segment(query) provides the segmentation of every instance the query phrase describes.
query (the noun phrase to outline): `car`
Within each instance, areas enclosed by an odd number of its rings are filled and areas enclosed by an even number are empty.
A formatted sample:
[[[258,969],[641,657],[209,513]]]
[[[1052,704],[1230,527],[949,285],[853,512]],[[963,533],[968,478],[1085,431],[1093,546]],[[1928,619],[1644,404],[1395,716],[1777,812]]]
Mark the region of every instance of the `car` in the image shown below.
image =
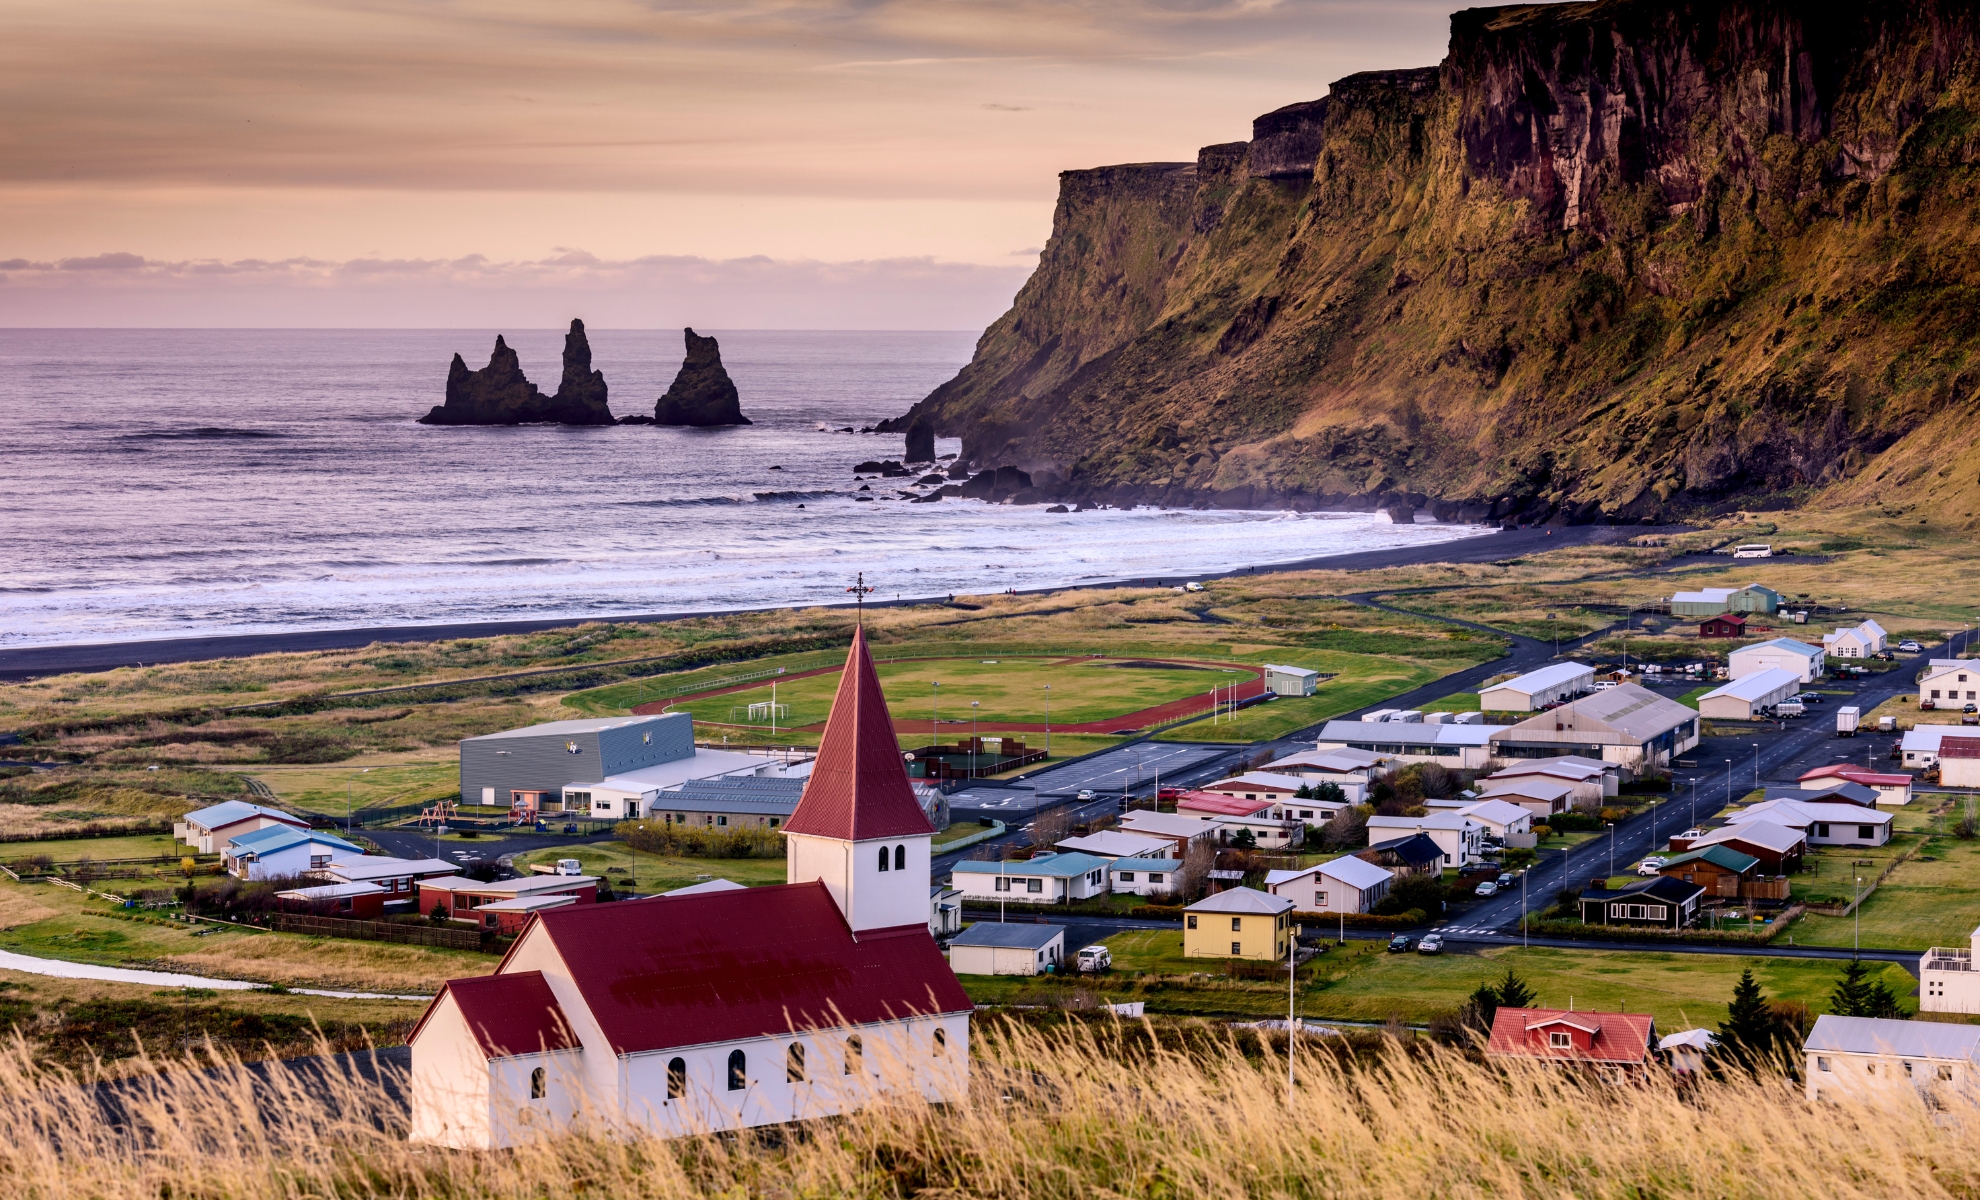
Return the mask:
[[[1189,592],[1201,592],[1205,590],[1201,583],[1193,582],[1187,582],[1184,586],[1185,590]]]
[[[1916,641],[1907,639],[1898,644],[1897,649],[1902,652],[1911,653],[1920,653],[1923,649],[1922,645]]]
[[[1443,940],[1439,934],[1430,934],[1423,937],[1417,946],[1417,953],[1431,955],[1440,954],[1443,947]]]
[[[1502,889],[1509,887],[1517,882],[1517,878],[1514,874],[1507,872],[1502,872],[1495,881],[1497,886]]]
[[[1415,948],[1416,943],[1414,938],[1406,934],[1399,934],[1391,938],[1388,944],[1388,951],[1392,953],[1407,952]]]
[[[1110,951],[1108,947],[1096,944],[1081,948],[1076,957],[1076,966],[1079,973],[1095,973],[1109,970],[1112,964]]]
[[[1173,787],[1163,787],[1158,789],[1157,797],[1158,801],[1171,801],[1178,800],[1184,795],[1184,789]]]
[[[1595,690],[1600,691],[1613,689],[1619,685],[1613,681],[1604,680],[1596,682],[1595,686]]]
[[[1636,875],[1644,877],[1656,876],[1660,870],[1660,864],[1646,860],[1637,867]]]
[[[1816,693],[1810,692],[1803,692],[1791,698],[1804,704],[1820,704],[1826,702],[1824,697]]]
[[[1090,789],[1083,789],[1077,793],[1077,800],[1082,801],[1090,801],[1096,798],[1095,792]]]
[[[1489,880],[1479,883],[1473,893],[1480,898],[1495,896],[1498,891],[1498,886],[1495,882]]]

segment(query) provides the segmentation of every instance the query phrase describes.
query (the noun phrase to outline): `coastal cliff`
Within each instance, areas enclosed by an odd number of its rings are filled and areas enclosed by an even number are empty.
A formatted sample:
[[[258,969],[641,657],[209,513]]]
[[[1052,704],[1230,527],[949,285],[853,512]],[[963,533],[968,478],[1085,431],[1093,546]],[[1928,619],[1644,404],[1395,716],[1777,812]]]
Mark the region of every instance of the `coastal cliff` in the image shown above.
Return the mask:
[[[1921,503],[1953,523],[1973,522],[1980,475],[1945,454],[1968,454],[1979,414],[1980,282],[1980,80],[1975,8],[1954,3],[1600,2],[1461,11],[1440,66],[1356,75],[1255,121],[1251,140],[1203,148],[1194,160],[1064,172],[1050,241],[1012,308],[984,333],[971,364],[886,429],[930,423],[976,467],[1021,467],[1045,497],[1183,505],[1424,507],[1447,519],[1659,520],[1827,496],[1899,507]]]
[[[517,354],[499,334],[487,367],[470,372],[458,352],[453,358],[447,379],[444,404],[434,406],[419,423],[439,425],[508,425],[526,423],[556,423],[580,425],[614,424],[607,402],[607,387],[602,373],[591,370],[591,352],[582,321],[574,319],[566,336],[560,387],[554,396],[545,396],[521,371]]]

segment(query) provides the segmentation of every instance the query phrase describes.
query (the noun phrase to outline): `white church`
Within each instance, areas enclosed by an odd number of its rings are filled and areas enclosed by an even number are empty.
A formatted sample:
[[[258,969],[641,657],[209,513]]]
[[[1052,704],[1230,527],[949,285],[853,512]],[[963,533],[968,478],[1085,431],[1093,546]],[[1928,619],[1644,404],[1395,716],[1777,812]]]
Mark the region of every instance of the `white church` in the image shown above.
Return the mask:
[[[967,1092],[970,1002],[927,929],[932,829],[912,790],[861,629],[855,636],[811,777],[786,824],[787,884],[546,910],[536,914],[492,975],[448,981],[411,1033],[412,1140],[462,1148],[499,1148],[580,1125],[595,1129],[645,1128],[670,1137],[846,1113],[892,1088],[912,1087],[931,1100],[961,1101]]]

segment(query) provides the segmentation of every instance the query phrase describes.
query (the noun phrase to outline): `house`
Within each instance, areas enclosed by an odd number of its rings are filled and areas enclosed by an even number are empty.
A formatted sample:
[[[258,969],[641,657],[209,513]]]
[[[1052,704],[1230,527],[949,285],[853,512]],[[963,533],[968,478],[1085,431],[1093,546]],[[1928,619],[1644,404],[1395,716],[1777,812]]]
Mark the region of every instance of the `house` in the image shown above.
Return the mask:
[[[1186,792],[1176,800],[1176,812],[1181,815],[1191,815],[1208,818],[1265,816],[1269,819],[1276,819],[1274,814],[1282,810],[1282,800],[1245,797],[1209,790]]]
[[[1844,803],[1870,809],[1878,807],[1879,793],[1863,785],[1850,781],[1840,781],[1825,789],[1818,789],[1802,786],[1783,786],[1769,785],[1763,791],[1763,800],[1791,800],[1810,803]]]
[[[309,877],[329,883],[373,883],[383,890],[386,904],[415,899],[418,884],[421,880],[454,875],[460,868],[441,859],[408,859],[379,855],[367,855],[356,857],[338,857],[325,867],[308,872]]]
[[[1656,1035],[1653,1018],[1647,1015],[1531,1008],[1498,1007],[1486,1049],[1487,1056],[1546,1060],[1565,1064],[1593,1066],[1627,1076],[1641,1070],[1651,1062]]]
[[[276,893],[276,899],[291,907],[299,908],[316,915],[359,920],[378,920],[384,917],[385,890],[374,883],[332,883],[287,890]]]
[[[1368,848],[1354,853],[1354,857],[1387,868],[1398,877],[1420,875],[1439,876],[1444,868],[1444,850],[1434,839],[1423,833],[1413,833],[1404,837],[1385,840],[1372,840]]]
[[[1483,688],[1480,692],[1481,708],[1488,711],[1536,711],[1594,691],[1595,675],[1592,667],[1573,662],[1564,662],[1547,666]]]
[[[330,865],[337,858],[362,856],[362,848],[327,832],[276,824],[231,839],[222,850],[224,868],[230,875],[251,880],[294,878]]]
[[[1862,659],[1885,652],[1888,634],[1875,620],[1866,620],[1854,626],[1839,627],[1832,633],[1823,635],[1823,649],[1830,657]]]
[[[1165,896],[1174,890],[1177,884],[1177,874],[1183,868],[1180,860],[1168,858],[1136,857],[1116,859],[1109,869],[1110,891],[1119,894],[1131,894],[1150,897]]]
[[[203,854],[220,852],[233,838],[275,826],[282,826],[301,830],[309,827],[309,821],[279,810],[242,801],[230,801],[188,812],[181,821],[175,822],[174,835],[176,841],[182,842]]]
[[[1057,969],[1064,961],[1066,927],[1048,924],[987,922],[979,921],[962,930],[949,943],[950,968],[958,975],[1007,975],[1030,976]]]
[[[1721,614],[1702,620],[1699,625],[1699,637],[1706,639],[1721,638],[1725,639],[1746,637],[1746,616],[1729,614]]]
[[[1438,844],[1445,868],[1464,868],[1481,856],[1484,825],[1478,821],[1458,814],[1433,811],[1424,816],[1376,816],[1368,818],[1367,827],[1371,846],[1415,833],[1425,834]]]
[[[1247,829],[1259,848],[1285,848],[1301,844],[1304,836],[1304,824],[1296,814],[1301,811],[1318,812],[1322,821],[1347,805],[1305,801],[1282,802],[1241,799],[1224,794],[1196,792],[1187,794],[1177,801],[1177,816],[1204,818],[1214,824],[1216,841],[1226,845]]]
[[[1023,861],[993,861],[967,860],[956,863],[952,869],[951,885],[960,892],[966,902],[977,901],[1040,904],[1061,903],[1103,895],[1107,892],[1109,859],[1081,853],[1040,854]]]
[[[1741,721],[1766,719],[1774,706],[1797,695],[1804,681],[1794,672],[1778,668],[1771,668],[1733,680],[1697,698],[1697,707],[1701,716],[1712,719]]]
[[[1277,696],[1301,697],[1315,695],[1320,678],[1318,671],[1298,667],[1264,664],[1264,681],[1265,690]]]
[[[531,874],[520,878],[483,882],[457,876],[428,879],[418,882],[417,912],[428,915],[438,910],[448,919],[482,923],[477,911],[483,906],[521,897],[550,896],[571,896],[576,904],[587,905],[596,902],[598,877]]]
[[[1366,751],[1346,749],[1304,751],[1266,764],[1263,770],[1270,773],[1292,776],[1313,787],[1326,783],[1332,783],[1340,788],[1346,801],[1351,804],[1363,804],[1372,778],[1386,758]]]
[[[1980,1061],[1980,1026],[1913,1020],[1853,1017],[1826,1014],[1819,1016],[1804,1044],[1806,1096],[1811,1101],[1822,1098],[1874,1099],[1902,1088],[1927,1093],[1941,1089],[1964,1092],[1971,1090]]]
[[[1195,815],[1133,810],[1121,816],[1119,827],[1121,831],[1166,839],[1173,844],[1172,857],[1183,858],[1191,845],[1208,846],[1217,840],[1216,822]]]
[[[1968,703],[1980,701],[1980,660],[1936,659],[1929,662],[1925,672],[1920,678],[1918,695],[1921,708],[1949,707],[1957,709]]]
[[[960,891],[942,884],[930,884],[930,905],[929,928],[931,936],[939,940],[959,932],[962,927],[961,915],[962,899]]]
[[[1296,911],[1315,913],[1367,913],[1385,897],[1396,873],[1353,856],[1344,856],[1302,869],[1268,871],[1266,881],[1268,893],[1292,900]]]
[[[1980,950],[1980,927],[1969,934],[1969,946],[1957,948],[1931,947],[1921,957],[1919,967],[1919,1011],[1924,1012],[1944,1012],[1980,1015],[1980,969],[1976,969],[1976,952]]]
[[[1491,741],[1494,756],[1513,759],[1539,759],[1588,751],[1588,755],[1639,773],[1665,768],[1674,757],[1696,746],[1699,736],[1698,712],[1635,684],[1624,683],[1537,715],[1497,732]]]
[[[1910,803],[1912,778],[1905,774],[1873,771],[1868,768],[1837,764],[1813,769],[1801,775],[1798,781],[1804,789],[1818,791],[1839,788],[1846,783],[1869,789],[1876,795],[1875,803],[1881,806],[1902,806]]]
[[[1768,874],[1783,875],[1798,871],[1806,853],[1807,839],[1801,832],[1767,820],[1756,820],[1737,825],[1730,825],[1708,830],[1695,837],[1673,836],[1669,843],[1672,850],[1682,852],[1711,845],[1724,845],[1757,859]]]
[[[1894,814],[1850,803],[1812,803],[1788,799],[1764,800],[1733,812],[1727,818],[1728,827],[1739,827],[1757,822],[1770,823],[1802,832],[1809,845],[1879,846],[1889,841],[1893,830]]]
[[[1204,785],[1184,800],[1200,793],[1210,793],[1247,801],[1284,801],[1292,798],[1303,788],[1308,786],[1308,781],[1297,776],[1258,771]]]
[[[1535,821],[1545,823],[1549,817],[1573,807],[1576,800],[1577,787],[1573,783],[1541,777],[1528,776],[1500,782],[1496,778],[1480,781],[1478,786],[1489,798],[1516,805],[1526,810]]]
[[[861,628],[857,628],[809,783],[785,829],[787,884],[597,904],[580,902],[535,912],[491,976],[448,981],[410,1034],[410,1140],[459,1148],[501,1147],[569,1132],[582,1113],[610,1114],[614,1123],[668,1137],[785,1123],[852,1112],[900,1087],[930,1103],[966,1101],[971,1003],[927,930],[931,825],[912,790]]]
[[[1924,772],[1940,764],[1942,740],[1948,737],[1968,736],[1961,726],[1948,724],[1920,724],[1905,732],[1900,743],[1903,767]]]
[[[1455,769],[1475,770],[1485,767],[1490,758],[1492,737],[1504,727],[1475,724],[1427,724],[1387,721],[1376,722],[1335,720],[1327,722],[1317,740],[1317,750],[1354,749],[1408,762],[1432,762]]]
[[[1668,858],[1658,874],[1703,887],[1706,896],[1714,898],[1739,898],[1743,885],[1756,877],[1760,863],[1758,858],[1741,852],[1725,844],[1711,844]]]
[[[1184,956],[1198,958],[1231,958],[1281,960],[1288,958],[1293,900],[1244,887],[1235,887],[1188,906],[1184,912]]]
[[[533,914],[578,903],[579,897],[571,893],[514,896],[481,904],[473,912],[484,929],[503,935],[519,934]]]
[[[1576,755],[1563,755],[1514,761],[1478,782],[1481,791],[1492,791],[1503,781],[1543,777],[1576,785],[1573,795],[1575,803],[1589,807],[1599,807],[1603,799],[1619,794],[1621,769],[1618,764]]]
[[[1508,845],[1531,847],[1533,816],[1527,807],[1496,797],[1487,797],[1456,810],[1457,814],[1478,822],[1484,827],[1485,833]]]
[[[1939,749],[1940,785],[1950,787],[1980,787],[1980,736],[1948,736],[1941,739]]]
[[[1164,857],[1174,849],[1174,842],[1166,838],[1109,829],[1090,834],[1065,838],[1056,843],[1055,849],[1064,852],[1076,852],[1108,859],[1139,857]]]
[[[1592,887],[1580,896],[1579,905],[1583,924],[1590,925],[1635,926],[1678,930],[1689,926],[1698,915],[1706,889],[1699,884],[1660,874],[1656,876],[1635,881],[1620,889]]]
[[[1812,683],[1824,672],[1824,653],[1822,649],[1790,638],[1776,638],[1735,649],[1728,657],[1730,678],[1737,680],[1771,669],[1791,671],[1801,683]]]
[[[1696,1028],[1667,1035],[1657,1043],[1657,1049],[1666,1056],[1670,1069],[1677,1074],[1696,1075],[1704,1069],[1706,1057],[1719,1045],[1717,1035],[1707,1029]]]

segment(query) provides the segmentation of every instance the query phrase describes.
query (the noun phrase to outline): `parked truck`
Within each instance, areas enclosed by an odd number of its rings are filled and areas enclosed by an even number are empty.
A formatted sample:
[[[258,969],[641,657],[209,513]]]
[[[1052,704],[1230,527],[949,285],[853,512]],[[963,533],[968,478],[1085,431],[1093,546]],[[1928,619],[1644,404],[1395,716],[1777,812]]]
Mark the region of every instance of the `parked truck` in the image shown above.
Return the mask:
[[[1842,706],[1836,712],[1836,736],[1841,737],[1853,737],[1856,733],[1860,717],[1860,709],[1856,706]]]

